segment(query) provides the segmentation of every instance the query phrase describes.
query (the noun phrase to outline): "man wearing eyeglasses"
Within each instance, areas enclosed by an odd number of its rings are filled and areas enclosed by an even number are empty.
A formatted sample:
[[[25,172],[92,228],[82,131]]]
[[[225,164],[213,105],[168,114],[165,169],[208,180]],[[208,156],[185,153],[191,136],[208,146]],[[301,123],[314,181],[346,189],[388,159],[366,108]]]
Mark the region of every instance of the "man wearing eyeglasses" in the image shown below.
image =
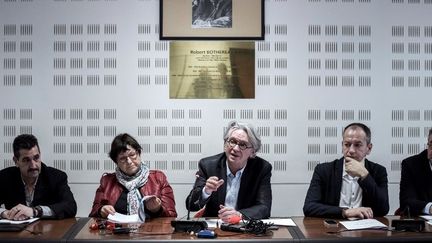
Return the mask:
[[[13,142],[13,149],[15,166],[6,168],[0,171],[0,205],[4,204],[5,208],[0,208],[0,217],[12,220],[24,220],[31,217],[54,218],[61,219],[75,216],[77,209],[76,203],[72,193],[68,185],[66,173],[54,168],[45,165],[42,161],[38,142],[35,136],[28,134],[23,134],[16,137]]]
[[[425,150],[418,154],[407,158],[402,161],[400,188],[399,201],[400,199],[400,210],[405,214],[417,215],[426,214],[432,214],[432,140],[432,127],[428,132],[427,147]]]
[[[388,182],[386,168],[365,158],[372,151],[371,134],[370,128],[361,123],[351,123],[344,128],[343,133],[343,138],[342,145],[343,157],[327,163],[323,163],[316,166],[306,196],[303,209],[305,216],[343,218],[356,218],[365,219],[387,215],[389,209],[388,192]]]
[[[250,219],[261,219],[270,217],[272,198],[272,193],[270,181],[272,167],[270,163],[255,155],[261,149],[261,139],[257,133],[251,125],[234,121],[229,123],[224,136],[224,152],[213,156],[201,159],[199,163],[199,170],[196,175],[197,177],[193,188],[186,200],[186,208],[192,211],[196,211],[204,208],[203,217],[218,217],[225,222],[231,222],[240,220],[241,218]]]

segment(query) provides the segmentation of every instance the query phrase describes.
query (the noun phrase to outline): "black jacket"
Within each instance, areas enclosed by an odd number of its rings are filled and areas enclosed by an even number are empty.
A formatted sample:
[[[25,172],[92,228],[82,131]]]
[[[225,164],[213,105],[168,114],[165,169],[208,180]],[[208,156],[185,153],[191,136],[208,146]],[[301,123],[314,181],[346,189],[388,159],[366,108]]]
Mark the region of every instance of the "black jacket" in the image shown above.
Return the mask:
[[[195,182],[194,187],[186,200],[186,208],[192,211],[196,211],[205,206],[205,211],[203,217],[218,217],[219,205],[224,205],[226,193],[227,170],[226,165],[226,156],[224,152],[213,156],[202,159],[199,163],[199,168],[198,177]],[[237,202],[237,210],[247,217],[255,219],[261,219],[270,217],[272,198],[271,183],[270,183],[272,167],[270,163],[259,157],[249,159],[241,177],[240,187]],[[212,176],[216,176],[220,179],[222,179],[226,182],[220,187],[218,191],[212,193],[210,197],[205,200],[202,199],[202,190],[205,185],[206,179]]]
[[[76,215],[77,207],[74,197],[68,185],[67,177],[66,173],[52,167],[48,167],[42,163],[41,166],[41,172],[38,178],[34,193],[33,201],[31,206],[48,206],[55,214],[55,218],[59,219],[73,217]],[[13,166],[4,169],[0,171],[0,205],[5,204],[6,209],[10,209],[18,204],[26,205],[25,194],[25,188],[18,167]]]
[[[326,217],[342,217],[342,209],[339,207],[340,195],[342,184],[342,173],[344,160],[342,157],[341,159],[330,162],[317,165],[315,168],[306,197],[303,209],[305,216]],[[367,177],[358,181],[359,185],[363,189],[362,198],[362,206],[372,208],[374,216],[385,216],[389,211],[388,188],[388,184],[387,173],[385,167],[365,159],[365,167],[369,173]]]
[[[423,214],[422,211],[428,202],[432,202],[432,173],[427,156],[427,150],[425,150],[419,154],[410,157],[403,160],[402,163],[400,187],[399,202],[400,200],[400,210],[405,211],[409,206],[410,213],[413,215],[418,215]]]

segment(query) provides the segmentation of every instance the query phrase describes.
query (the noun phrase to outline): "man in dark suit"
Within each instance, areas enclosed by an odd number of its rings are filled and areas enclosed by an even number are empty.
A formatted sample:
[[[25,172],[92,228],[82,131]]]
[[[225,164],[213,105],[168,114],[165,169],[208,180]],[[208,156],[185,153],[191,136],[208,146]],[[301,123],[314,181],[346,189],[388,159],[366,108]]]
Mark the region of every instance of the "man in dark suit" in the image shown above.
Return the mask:
[[[67,182],[67,175],[63,172],[54,168],[46,166],[41,160],[40,150],[37,139],[33,135],[23,134],[15,138],[13,144],[14,157],[13,158],[16,166],[6,168],[0,171],[0,205],[4,204],[5,208],[0,208],[0,217],[12,220],[24,220],[33,217],[39,217],[56,218],[60,219],[75,216],[77,210],[77,206],[72,193]]]
[[[230,122],[224,136],[224,153],[219,154],[200,160],[196,180],[193,188],[186,200],[186,206],[188,210],[195,211],[205,207],[203,217],[218,217],[225,222],[230,222],[233,218],[260,219],[270,217],[272,194],[270,181],[272,167],[270,163],[256,156],[261,146],[261,141],[259,136],[250,125],[244,123]]]
[[[344,157],[338,160],[332,162],[320,164],[316,166],[306,197],[303,209],[305,216],[347,218],[371,218],[375,216],[383,216],[387,214],[389,209],[388,192],[388,182],[386,168],[364,158],[369,155],[372,148],[370,129],[366,125],[359,123],[353,123],[344,128],[342,147]]]
[[[432,165],[432,127],[429,131],[427,143],[427,149],[418,154],[405,159],[402,162],[399,201],[400,199],[400,210],[406,214],[408,213],[408,207],[411,214],[415,215],[428,214],[432,214]]]

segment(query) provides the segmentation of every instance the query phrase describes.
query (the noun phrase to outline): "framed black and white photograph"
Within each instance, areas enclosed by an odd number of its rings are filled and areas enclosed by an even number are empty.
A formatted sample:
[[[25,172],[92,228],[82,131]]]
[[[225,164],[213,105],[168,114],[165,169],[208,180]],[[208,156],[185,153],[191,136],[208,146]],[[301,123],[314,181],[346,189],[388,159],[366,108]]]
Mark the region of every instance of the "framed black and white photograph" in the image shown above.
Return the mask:
[[[160,39],[163,40],[264,40],[264,0],[160,0]]]

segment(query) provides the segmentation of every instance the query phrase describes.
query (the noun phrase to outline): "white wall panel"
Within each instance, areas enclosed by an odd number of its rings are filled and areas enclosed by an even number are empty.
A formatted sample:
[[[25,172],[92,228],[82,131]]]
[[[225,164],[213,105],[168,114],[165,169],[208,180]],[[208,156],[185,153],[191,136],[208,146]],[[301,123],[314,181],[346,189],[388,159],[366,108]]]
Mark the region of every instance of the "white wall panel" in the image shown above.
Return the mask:
[[[264,147],[259,155],[271,162],[274,167],[272,180],[274,193],[273,216],[301,215],[304,198],[315,164],[341,157],[341,134],[343,126],[356,121],[363,122],[371,127],[374,147],[370,159],[386,166],[389,175],[391,212],[397,207],[401,159],[425,149],[427,130],[431,127],[432,111],[429,100],[432,84],[432,25],[430,21],[432,0],[265,0],[265,41],[256,41],[256,99],[201,100],[169,99],[169,81],[168,66],[169,42],[158,40],[159,0],[106,1],[98,0],[1,0],[0,5],[0,169],[13,165],[11,144],[14,137],[22,133],[32,133],[39,137],[44,163],[66,171],[79,205],[79,216],[86,216],[90,209],[96,187],[102,173],[113,171],[114,166],[107,156],[109,145],[115,135],[125,131],[136,137],[143,146],[143,160],[152,168],[164,170],[174,188],[179,215],[185,215],[184,200],[192,183],[199,159],[222,151],[222,133],[228,121],[239,120],[253,123],[262,133]]]

